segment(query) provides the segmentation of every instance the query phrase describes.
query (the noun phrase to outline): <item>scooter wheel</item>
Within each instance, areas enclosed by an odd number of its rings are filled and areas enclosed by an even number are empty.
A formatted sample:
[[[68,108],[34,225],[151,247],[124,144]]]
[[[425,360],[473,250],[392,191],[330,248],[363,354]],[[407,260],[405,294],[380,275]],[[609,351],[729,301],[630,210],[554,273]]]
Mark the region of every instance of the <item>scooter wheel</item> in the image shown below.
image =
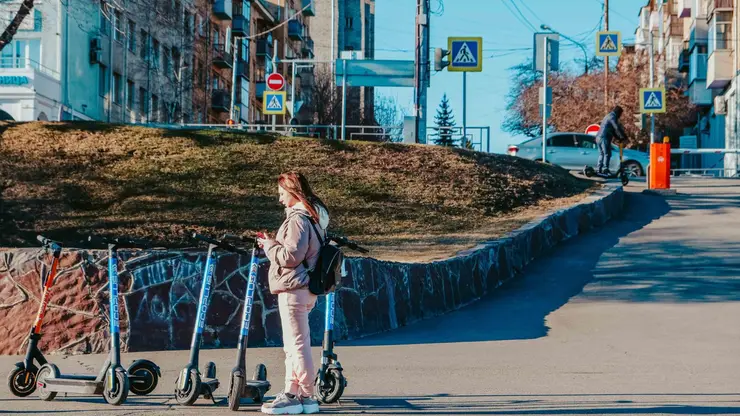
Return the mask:
[[[267,369],[264,364],[260,363],[255,368],[252,379],[259,381],[267,381]],[[258,404],[262,403],[264,394],[267,393],[260,390],[255,390],[255,393],[252,398],[254,403]]]
[[[206,374],[206,378],[211,379],[215,379],[216,377],[216,366],[214,362],[208,362],[205,367],[205,369],[204,373]]]
[[[176,400],[179,404],[189,406],[193,405],[199,396],[201,389],[201,381],[197,370],[194,369],[189,372],[185,390],[175,389],[175,396]],[[179,385],[179,377],[176,384]]]
[[[128,377],[124,370],[114,370],[114,380],[108,380],[108,378],[112,376],[110,371],[107,372],[105,381],[105,385],[103,395],[106,402],[113,405],[120,405],[126,401],[130,387]],[[112,388],[110,387],[112,383]]]
[[[240,401],[245,382],[244,378],[244,374],[239,370],[237,371],[232,371],[230,379],[229,391],[228,396],[228,403],[230,410],[234,411],[238,411],[240,405]]]
[[[152,392],[156,387],[158,383],[158,377],[156,369],[146,363],[139,363],[130,367],[127,371],[129,378],[135,376],[137,380],[129,380],[130,388],[131,392],[137,395],[146,395]]]
[[[584,169],[584,173],[586,177],[592,177],[595,175],[595,171],[592,167],[588,166],[587,165]]]
[[[625,174],[622,174],[620,179],[623,186],[627,186],[629,183],[629,175]]]
[[[12,394],[18,397],[25,397],[33,393],[36,388],[36,370],[33,368],[27,370],[23,364],[19,362],[8,375],[7,382],[8,387]]]
[[[315,393],[318,400],[322,403],[327,404],[334,403],[340,399],[343,393],[346,381],[341,371],[335,368],[331,368],[326,373],[324,377],[324,384],[320,383],[317,377],[315,385]]]
[[[37,386],[36,390],[40,398],[45,401],[49,401],[53,400],[57,396],[57,392],[51,390],[44,386],[46,380],[53,379],[59,377],[60,373],[58,367],[53,364],[47,363],[41,367],[36,375],[36,382]]]

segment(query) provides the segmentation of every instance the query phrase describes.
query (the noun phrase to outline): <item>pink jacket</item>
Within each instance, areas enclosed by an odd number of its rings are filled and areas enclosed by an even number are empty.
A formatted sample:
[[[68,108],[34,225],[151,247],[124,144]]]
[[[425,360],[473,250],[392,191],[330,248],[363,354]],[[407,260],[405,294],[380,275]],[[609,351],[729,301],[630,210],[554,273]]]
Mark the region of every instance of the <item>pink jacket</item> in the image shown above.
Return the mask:
[[[265,244],[263,248],[271,264],[268,275],[269,287],[272,294],[298,289],[308,285],[308,272],[303,263],[304,259],[307,261],[309,268],[313,268],[317,262],[320,243],[309,219],[310,215],[301,202],[286,210],[286,219],[276,233],[275,240],[272,244]],[[329,218],[328,213],[322,207],[317,207],[321,221],[315,226],[321,234],[321,238],[325,239]]]

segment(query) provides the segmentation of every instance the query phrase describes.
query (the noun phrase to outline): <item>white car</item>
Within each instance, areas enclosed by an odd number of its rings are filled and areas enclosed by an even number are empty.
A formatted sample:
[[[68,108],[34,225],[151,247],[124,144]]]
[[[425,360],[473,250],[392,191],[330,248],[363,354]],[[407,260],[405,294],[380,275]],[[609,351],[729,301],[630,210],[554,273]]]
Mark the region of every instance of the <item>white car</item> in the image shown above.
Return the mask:
[[[582,171],[586,165],[596,167],[599,155],[598,147],[594,136],[582,133],[559,132],[548,134],[546,150],[548,162],[566,169]],[[623,149],[623,155],[625,172],[631,177],[644,176],[649,164],[649,153],[631,149]],[[508,152],[511,156],[516,156],[536,161],[542,161],[542,137],[527,140],[517,145],[509,145]],[[619,169],[619,146],[612,144],[612,155],[609,170],[614,173]]]

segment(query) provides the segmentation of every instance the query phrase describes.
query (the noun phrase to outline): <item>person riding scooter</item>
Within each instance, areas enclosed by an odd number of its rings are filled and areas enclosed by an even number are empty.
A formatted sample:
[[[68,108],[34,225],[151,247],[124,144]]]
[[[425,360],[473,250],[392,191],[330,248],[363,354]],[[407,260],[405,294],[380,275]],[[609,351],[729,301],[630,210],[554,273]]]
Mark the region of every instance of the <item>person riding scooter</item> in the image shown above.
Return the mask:
[[[599,156],[597,166],[598,173],[609,176],[611,175],[609,168],[611,157],[612,147],[612,140],[616,135],[622,141],[626,141],[626,134],[624,129],[619,120],[623,112],[622,108],[617,105],[610,113],[606,115],[602,121],[595,140],[599,150]]]

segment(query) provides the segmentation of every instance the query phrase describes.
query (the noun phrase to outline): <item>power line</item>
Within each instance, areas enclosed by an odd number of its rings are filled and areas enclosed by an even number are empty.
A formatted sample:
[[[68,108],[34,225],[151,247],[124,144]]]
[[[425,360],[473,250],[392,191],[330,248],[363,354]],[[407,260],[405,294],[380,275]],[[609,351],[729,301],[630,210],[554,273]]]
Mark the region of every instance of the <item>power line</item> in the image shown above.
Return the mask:
[[[541,22],[539,23],[545,23],[532,9],[528,6],[524,0],[519,0],[519,1],[535,18]]]
[[[536,30],[529,22],[524,20],[516,14],[506,2],[507,1],[502,1],[502,3],[511,13],[516,19],[526,27],[528,26],[528,27],[532,32],[536,32]]]

